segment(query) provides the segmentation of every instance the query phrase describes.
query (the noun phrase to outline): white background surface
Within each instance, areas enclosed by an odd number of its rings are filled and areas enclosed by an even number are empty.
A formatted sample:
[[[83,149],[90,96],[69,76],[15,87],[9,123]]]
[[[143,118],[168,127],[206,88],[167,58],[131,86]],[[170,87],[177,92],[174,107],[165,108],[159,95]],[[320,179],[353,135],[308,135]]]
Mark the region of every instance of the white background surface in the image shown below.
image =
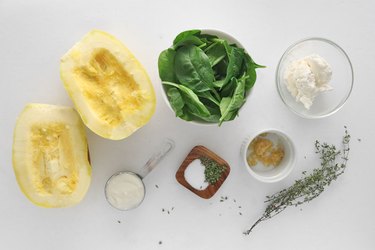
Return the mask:
[[[375,85],[374,67],[375,51],[375,3],[371,1],[168,1],[22,1],[0,0],[0,249],[237,249],[375,249],[374,143],[375,139],[374,99]],[[37,102],[72,106],[59,77],[59,59],[72,45],[93,28],[102,29],[114,35],[128,46],[147,69],[155,88],[158,100],[156,113],[148,124],[125,141],[107,141],[87,130],[93,168],[92,184],[84,201],[75,207],[64,209],[45,209],[34,206],[20,192],[13,173],[11,158],[12,134],[16,118],[26,103]],[[165,104],[161,95],[157,67],[157,59],[160,52],[169,46],[177,33],[190,28],[213,28],[228,32],[239,40],[259,64],[267,65],[266,69],[258,71],[258,81],[239,118],[220,127],[200,127],[178,120]],[[351,96],[342,110],[330,117],[319,120],[308,120],[297,117],[284,106],[277,93],[274,77],[278,60],[289,45],[302,38],[312,36],[327,37],[345,48],[354,65],[355,85]],[[303,208],[290,208],[278,216],[259,225],[249,238],[241,233],[263,213],[265,196],[287,186],[300,176],[300,172],[318,166],[319,162],[314,153],[314,139],[340,144],[344,124],[348,126],[352,137],[350,161],[346,173],[317,199]],[[298,147],[297,167],[288,178],[278,184],[263,184],[250,177],[240,162],[239,151],[242,140],[250,134],[270,126],[288,133]],[[105,202],[103,187],[108,177],[118,170],[138,170],[166,136],[176,140],[176,148],[146,180],[147,196],[141,207],[130,212],[118,212]],[[228,161],[232,169],[230,176],[216,195],[210,200],[203,200],[176,183],[174,175],[181,162],[192,147],[199,144],[205,145]],[[220,195],[229,196],[229,201],[219,203]],[[162,212],[162,208],[170,209],[174,208],[170,215]]]

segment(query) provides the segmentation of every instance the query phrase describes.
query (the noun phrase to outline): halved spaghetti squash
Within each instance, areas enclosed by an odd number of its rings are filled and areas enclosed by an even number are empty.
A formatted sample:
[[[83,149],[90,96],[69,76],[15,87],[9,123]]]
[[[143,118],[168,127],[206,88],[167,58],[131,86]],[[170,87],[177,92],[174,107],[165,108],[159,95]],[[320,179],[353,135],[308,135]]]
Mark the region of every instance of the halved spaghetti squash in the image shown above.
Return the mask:
[[[71,108],[44,104],[28,104],[18,118],[14,132],[13,153],[13,166],[18,183],[24,194],[35,204],[44,207],[64,207],[71,206],[80,202],[85,195],[89,187],[91,179],[91,167],[89,162],[88,149],[84,127],[79,116],[75,110]]]
[[[63,56],[61,60],[60,72],[65,88],[73,101],[84,123],[95,133],[105,138],[116,140],[126,138],[149,121],[155,110],[155,93],[151,82],[146,72],[142,66],[127,48],[118,40],[114,37],[102,31],[94,30],[89,33]]]

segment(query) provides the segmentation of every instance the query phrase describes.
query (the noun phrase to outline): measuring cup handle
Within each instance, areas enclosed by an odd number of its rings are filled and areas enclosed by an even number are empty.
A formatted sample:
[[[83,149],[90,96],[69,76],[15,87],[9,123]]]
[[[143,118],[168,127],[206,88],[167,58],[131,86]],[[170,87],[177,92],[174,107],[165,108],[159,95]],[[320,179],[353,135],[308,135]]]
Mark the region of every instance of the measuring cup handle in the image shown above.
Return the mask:
[[[149,160],[146,163],[140,170],[139,175],[143,178],[147,176],[157,165],[174,147],[175,144],[173,140],[169,139],[166,139],[163,144],[160,151],[157,152],[153,154]]]

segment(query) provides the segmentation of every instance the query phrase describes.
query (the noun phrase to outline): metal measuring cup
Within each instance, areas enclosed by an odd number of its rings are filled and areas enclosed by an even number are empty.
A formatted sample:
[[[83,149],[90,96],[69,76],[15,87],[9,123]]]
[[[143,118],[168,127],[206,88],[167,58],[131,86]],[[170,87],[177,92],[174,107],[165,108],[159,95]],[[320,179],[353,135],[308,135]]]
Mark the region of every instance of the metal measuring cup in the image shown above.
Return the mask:
[[[107,202],[113,207],[119,210],[124,211],[130,210],[136,208],[141,204],[144,199],[145,195],[145,186],[143,180],[157,165],[174,147],[174,141],[170,139],[166,139],[162,145],[161,149],[152,155],[143,167],[139,170],[138,174],[130,171],[121,171],[117,172],[110,177],[107,181],[104,189]],[[116,207],[114,203],[110,198],[108,192],[107,193],[109,185],[111,185],[111,181],[118,176],[124,174],[129,176],[127,177],[133,178],[134,181],[138,182],[142,188],[141,193],[141,198],[133,205],[126,208],[122,208]]]

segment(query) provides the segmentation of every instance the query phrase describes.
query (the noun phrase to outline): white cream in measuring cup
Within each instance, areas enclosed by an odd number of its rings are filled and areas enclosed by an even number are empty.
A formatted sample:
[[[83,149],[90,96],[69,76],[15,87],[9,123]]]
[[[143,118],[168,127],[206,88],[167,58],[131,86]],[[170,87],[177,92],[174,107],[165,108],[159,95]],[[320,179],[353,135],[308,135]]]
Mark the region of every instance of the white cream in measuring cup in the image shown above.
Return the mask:
[[[146,177],[168,153],[172,150],[174,146],[174,142],[168,138],[164,143],[160,151],[154,154],[141,169],[138,174],[128,171],[121,171],[116,173],[109,178],[105,186],[105,196],[110,205],[117,209],[124,211],[129,210],[135,208],[139,206],[143,200],[145,196],[145,187],[142,179]]]

